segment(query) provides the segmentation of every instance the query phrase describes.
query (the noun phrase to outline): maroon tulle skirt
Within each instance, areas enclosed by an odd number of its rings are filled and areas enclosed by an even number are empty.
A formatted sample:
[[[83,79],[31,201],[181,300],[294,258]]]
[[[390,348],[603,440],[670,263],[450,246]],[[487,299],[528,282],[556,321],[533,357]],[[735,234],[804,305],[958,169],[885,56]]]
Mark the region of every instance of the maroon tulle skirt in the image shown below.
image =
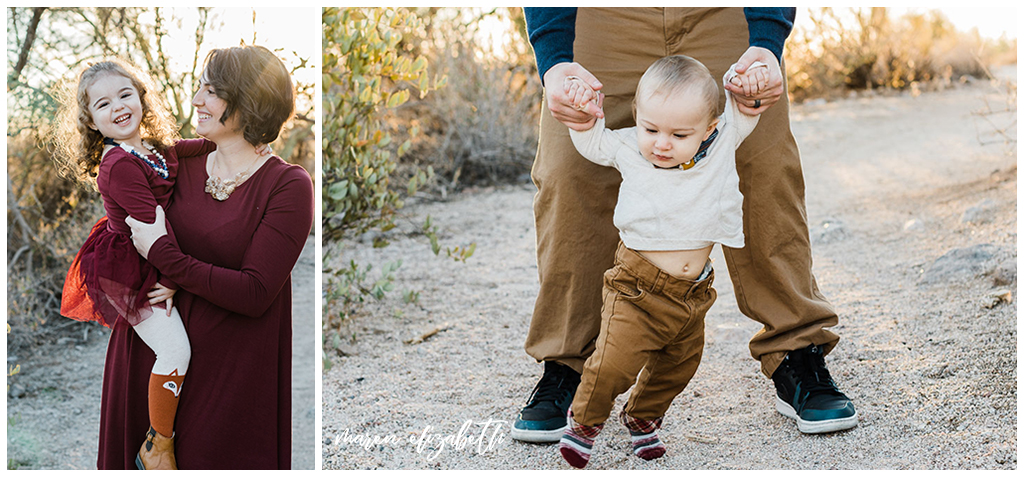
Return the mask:
[[[89,236],[74,259],[64,283],[61,304],[61,315],[80,321],[96,321],[112,329],[119,318],[123,318],[133,327],[143,320],[139,316],[148,316],[152,313],[146,294],[156,283],[159,277],[158,271],[138,253],[132,243],[129,235],[111,230],[107,225],[108,218],[104,216],[93,227]]]

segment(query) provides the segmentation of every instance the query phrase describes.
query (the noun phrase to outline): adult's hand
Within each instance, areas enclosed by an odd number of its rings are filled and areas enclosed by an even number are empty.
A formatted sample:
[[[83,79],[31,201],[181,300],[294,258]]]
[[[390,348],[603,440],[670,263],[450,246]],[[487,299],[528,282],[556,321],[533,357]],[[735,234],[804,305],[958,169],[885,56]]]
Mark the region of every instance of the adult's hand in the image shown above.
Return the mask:
[[[162,207],[158,205],[155,210],[155,222],[152,224],[145,223],[128,216],[125,221],[127,225],[131,228],[132,234],[131,236],[133,244],[141,256],[148,260],[148,253],[153,244],[161,237],[167,234],[164,213]]]
[[[546,103],[554,118],[572,129],[580,131],[591,129],[597,118],[605,117],[601,108],[600,90],[603,86],[597,78],[579,64],[563,62],[553,66],[544,74],[545,94]],[[591,101],[583,111],[577,110],[573,105],[572,100],[566,92],[564,86],[565,79],[570,76],[576,76],[589,85],[599,96],[598,101]]]
[[[783,79],[780,65],[778,60],[770,50],[761,47],[751,46],[740,58],[735,65],[736,73],[743,74],[752,63],[759,61],[768,67],[767,85],[754,95],[747,95],[743,88],[730,83],[725,84],[725,88],[732,93],[740,111],[749,115],[756,115],[762,113],[778,101],[785,92],[783,86]]]

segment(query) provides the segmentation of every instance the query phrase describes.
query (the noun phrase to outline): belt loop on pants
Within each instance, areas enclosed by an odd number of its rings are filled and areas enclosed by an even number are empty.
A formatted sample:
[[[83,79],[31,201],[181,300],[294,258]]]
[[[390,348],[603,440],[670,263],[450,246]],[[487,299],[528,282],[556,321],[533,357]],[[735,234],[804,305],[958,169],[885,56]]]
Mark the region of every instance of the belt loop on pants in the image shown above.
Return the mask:
[[[653,283],[652,288],[649,292],[654,293],[660,294],[664,288],[668,278],[668,274],[662,270],[659,270],[656,276],[655,282]]]

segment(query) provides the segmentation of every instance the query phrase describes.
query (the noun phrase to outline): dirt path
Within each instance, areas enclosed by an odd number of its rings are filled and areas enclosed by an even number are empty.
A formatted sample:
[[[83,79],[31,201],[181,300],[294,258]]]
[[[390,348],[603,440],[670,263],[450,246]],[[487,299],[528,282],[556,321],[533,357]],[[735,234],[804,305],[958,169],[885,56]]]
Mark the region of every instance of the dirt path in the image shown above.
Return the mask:
[[[84,331],[82,337],[62,338],[51,346],[33,349],[33,355],[17,357],[15,362],[21,365],[21,372],[7,382],[12,386],[7,395],[7,448],[8,468],[35,469],[95,469],[98,435],[103,364],[109,335],[103,327],[77,325]],[[315,422],[315,365],[318,355],[315,340],[315,239],[310,236],[292,273],[293,301],[293,387],[292,420],[293,426],[292,469],[313,469],[315,465],[315,437],[317,433]]]
[[[802,150],[816,276],[821,289],[839,311],[841,343],[828,359],[832,374],[857,405],[861,424],[851,431],[808,437],[773,409],[773,388],[747,350],[747,342],[759,326],[739,313],[720,251],[715,252],[719,300],[708,315],[705,358],[690,386],[670,408],[661,436],[670,450],[665,458],[648,463],[631,455],[627,430],[612,422],[597,440],[591,469],[648,469],[1017,468],[1016,148],[997,144],[980,146],[975,128],[986,129],[971,112],[1002,101],[1001,95],[979,85],[943,92],[847,100],[794,107],[793,128]],[[508,438],[509,425],[526,400],[542,369],[522,349],[537,289],[531,185],[466,193],[450,202],[412,207],[418,223],[429,213],[444,229],[443,244],[451,246],[477,242],[476,254],[465,264],[431,256],[425,239],[396,238],[388,249],[374,249],[365,243],[349,243],[345,258],[375,264],[373,277],[384,263],[401,260],[394,292],[382,302],[367,304],[364,314],[349,323],[341,353],[332,353],[333,368],[323,375],[323,464],[326,469],[404,468],[451,469],[568,469],[554,446],[519,443]],[[417,344],[403,343],[437,329],[444,330]],[[403,294],[419,293],[416,303],[403,303]],[[1009,290],[1010,304],[992,297]]]

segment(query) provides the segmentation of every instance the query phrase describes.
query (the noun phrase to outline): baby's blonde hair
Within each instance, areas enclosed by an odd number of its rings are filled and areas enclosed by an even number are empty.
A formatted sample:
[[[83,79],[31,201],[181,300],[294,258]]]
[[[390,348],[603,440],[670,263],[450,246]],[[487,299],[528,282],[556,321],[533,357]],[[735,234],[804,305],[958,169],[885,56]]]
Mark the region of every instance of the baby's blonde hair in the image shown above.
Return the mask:
[[[151,77],[129,62],[121,59],[112,58],[88,66],[79,74],[77,84],[66,81],[57,86],[55,94],[60,104],[57,115],[57,126],[52,140],[55,146],[54,157],[60,176],[80,182],[94,184],[103,151],[103,134],[91,128],[94,124],[89,108],[88,88],[101,78],[114,74],[127,78],[138,92],[143,111],[143,116],[140,125],[140,136],[156,148],[162,151],[172,146],[179,137],[177,125],[157,90]]]
[[[684,55],[674,55],[661,58],[651,65],[640,79],[633,102],[633,113],[635,118],[637,98],[650,98],[656,96],[666,96],[678,94],[697,94],[707,108],[707,117],[711,119],[718,116],[719,89],[717,83],[706,66],[694,58]]]

